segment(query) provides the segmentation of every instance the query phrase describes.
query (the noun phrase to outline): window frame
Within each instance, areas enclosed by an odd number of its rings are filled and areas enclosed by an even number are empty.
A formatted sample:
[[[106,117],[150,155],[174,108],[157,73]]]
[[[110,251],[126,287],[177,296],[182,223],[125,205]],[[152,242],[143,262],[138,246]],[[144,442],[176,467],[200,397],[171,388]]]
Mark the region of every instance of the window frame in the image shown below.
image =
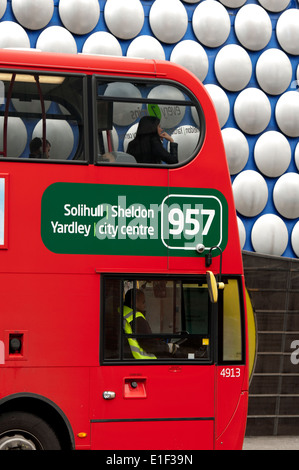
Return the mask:
[[[202,274],[181,275],[165,274],[128,273],[101,273],[100,278],[100,340],[99,355],[100,365],[106,366],[127,365],[161,365],[165,364],[172,365],[176,364],[193,365],[209,365],[216,364],[217,350],[217,304],[212,304],[209,299],[209,319],[208,334],[194,334],[189,336],[208,336],[210,341],[208,358],[196,358],[192,359],[176,357],[151,359],[146,360],[130,358],[123,358],[123,338],[125,338],[122,325],[122,316],[120,316],[119,324],[120,334],[120,358],[116,359],[109,359],[105,358],[105,327],[106,323],[105,302],[105,281],[113,279],[119,281],[120,286],[120,299],[121,297],[123,284],[125,280],[131,280],[136,286],[136,281],[141,280],[147,280],[151,281],[159,279],[173,281],[180,281],[184,283],[188,282],[196,284],[199,280],[204,281],[206,276]],[[180,337],[180,334],[155,334],[153,331],[153,338],[162,337]],[[132,337],[139,337],[135,333]]]
[[[93,108],[92,112],[93,116],[93,145],[94,165],[99,166],[126,167],[149,168],[158,168],[163,169],[178,168],[186,165],[198,155],[203,145],[206,133],[206,121],[203,109],[197,97],[186,87],[175,80],[156,78],[143,78],[131,76],[124,77],[111,75],[104,75],[94,74],[92,77],[92,96]],[[97,147],[97,101],[112,102],[134,103],[167,104],[174,104],[181,106],[195,107],[199,116],[200,124],[200,135],[198,143],[192,154],[183,161],[176,164],[153,164],[143,163],[103,162],[97,161],[98,156]],[[118,97],[114,98],[110,96],[99,98],[97,91],[98,83],[101,82],[112,83],[117,82],[142,84],[146,83],[153,86],[163,85],[167,85],[177,89],[189,97],[189,101],[181,101],[141,98],[131,98],[133,99]],[[135,122],[137,122],[138,117]]]
[[[0,214],[0,224],[1,226],[3,222],[3,243],[0,243],[0,250],[4,249],[8,249],[8,208],[9,186],[9,174],[5,173],[0,173],[0,181],[2,178],[3,182],[3,191],[1,195],[0,195],[3,199],[3,216],[1,216],[1,211]]]
[[[41,158],[37,159],[21,157],[5,157],[0,154],[0,163],[4,161],[7,162],[35,163],[42,164],[46,163],[48,164],[87,165],[91,163],[90,158],[89,145],[90,141],[88,133],[88,129],[90,128],[88,108],[88,102],[90,101],[88,98],[89,91],[88,80],[88,75],[85,73],[74,73],[66,71],[40,70],[38,69],[9,68],[5,67],[6,68],[1,68],[0,73],[32,75],[40,75],[62,77],[82,77],[82,117],[83,131],[79,141],[79,145],[82,145],[82,153],[85,158],[84,160],[72,159],[73,160],[61,159],[56,159],[52,158],[46,159]],[[23,113],[15,113],[19,115]]]

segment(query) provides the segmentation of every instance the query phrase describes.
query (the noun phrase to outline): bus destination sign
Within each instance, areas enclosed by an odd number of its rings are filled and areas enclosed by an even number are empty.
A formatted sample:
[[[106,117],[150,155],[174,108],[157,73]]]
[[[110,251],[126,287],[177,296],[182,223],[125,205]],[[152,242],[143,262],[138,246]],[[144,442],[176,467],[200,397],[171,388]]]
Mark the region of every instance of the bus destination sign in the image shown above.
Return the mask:
[[[42,196],[41,215],[41,235],[44,244],[51,252],[69,254],[83,254],[171,256],[198,256],[196,249],[197,244],[204,244],[203,256],[212,246],[218,246],[223,250],[227,244],[228,230],[228,211],[226,199],[219,191],[210,189],[114,185],[70,183],[55,183],[47,188]]]

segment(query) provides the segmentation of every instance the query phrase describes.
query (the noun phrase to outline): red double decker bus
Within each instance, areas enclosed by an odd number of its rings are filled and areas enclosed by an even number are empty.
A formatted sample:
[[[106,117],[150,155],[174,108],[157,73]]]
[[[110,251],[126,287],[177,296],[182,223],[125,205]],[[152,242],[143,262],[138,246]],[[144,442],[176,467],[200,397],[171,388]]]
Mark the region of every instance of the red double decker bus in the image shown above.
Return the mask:
[[[248,349],[244,281],[237,223],[228,169],[216,112],[203,85],[189,71],[169,62],[123,58],[2,50],[0,56],[0,271],[1,306],[0,327],[0,449],[241,449],[245,432],[248,395]],[[149,116],[157,118],[164,157],[145,161],[130,153],[141,119]],[[177,152],[176,160],[166,160],[173,146]]]

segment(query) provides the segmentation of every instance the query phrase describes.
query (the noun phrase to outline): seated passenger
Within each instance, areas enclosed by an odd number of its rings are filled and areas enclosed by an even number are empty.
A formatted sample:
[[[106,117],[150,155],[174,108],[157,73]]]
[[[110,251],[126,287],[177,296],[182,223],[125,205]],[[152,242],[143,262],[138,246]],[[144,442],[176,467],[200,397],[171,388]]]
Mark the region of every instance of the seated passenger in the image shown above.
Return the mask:
[[[129,337],[128,341],[132,354],[135,359],[156,359],[157,357],[169,357],[170,353],[174,353],[176,349],[175,345],[171,343],[168,344],[162,340],[154,337],[150,327],[145,317],[146,314],[145,309],[145,296],[143,291],[138,289],[136,292],[135,332],[133,333],[147,335],[147,337],[137,339]],[[126,292],[123,308],[124,332],[129,335],[133,334],[132,327],[131,325],[134,319],[133,310],[133,289]]]
[[[44,158],[48,159],[50,157],[49,153],[51,148],[51,144],[47,139],[46,142],[45,154],[43,154],[43,143],[41,138],[37,137],[36,137],[31,141],[29,146],[30,150],[29,158]]]
[[[135,138],[128,144],[127,152],[135,157],[136,161],[139,163],[144,163],[161,164],[162,161],[168,164],[173,164],[178,163],[178,144],[174,142],[173,138],[168,134],[162,130],[159,119],[152,116],[143,116],[140,120]],[[162,144],[163,139],[170,141],[170,153],[165,149]]]

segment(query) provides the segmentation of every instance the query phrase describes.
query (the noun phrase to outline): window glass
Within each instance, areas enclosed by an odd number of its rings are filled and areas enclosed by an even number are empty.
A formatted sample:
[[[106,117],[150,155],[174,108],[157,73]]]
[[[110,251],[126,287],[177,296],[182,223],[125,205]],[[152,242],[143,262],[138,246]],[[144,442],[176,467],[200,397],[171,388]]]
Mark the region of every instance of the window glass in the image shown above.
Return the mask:
[[[97,144],[98,162],[112,163],[145,164],[174,164],[181,163],[189,159],[199,147],[203,137],[203,126],[201,109],[195,105],[195,101],[185,91],[168,82],[153,82],[141,81],[131,82],[119,81],[107,82],[99,81],[97,85],[97,125],[98,135]]]
[[[103,302],[104,317],[103,324],[103,345],[104,361],[123,360],[159,360],[206,361],[211,359],[211,308],[206,284],[202,281],[184,281],[177,279],[167,279],[163,278],[149,279],[105,278],[103,292],[104,297]]]
[[[35,73],[10,73],[2,72],[0,76],[0,158],[72,160],[83,160],[83,78],[78,76],[46,75]]]
[[[225,285],[223,292],[223,326],[222,330],[223,346],[223,355],[222,357],[223,361],[236,362],[242,361],[242,328],[241,317],[240,300],[238,283],[236,279],[229,279]]]

